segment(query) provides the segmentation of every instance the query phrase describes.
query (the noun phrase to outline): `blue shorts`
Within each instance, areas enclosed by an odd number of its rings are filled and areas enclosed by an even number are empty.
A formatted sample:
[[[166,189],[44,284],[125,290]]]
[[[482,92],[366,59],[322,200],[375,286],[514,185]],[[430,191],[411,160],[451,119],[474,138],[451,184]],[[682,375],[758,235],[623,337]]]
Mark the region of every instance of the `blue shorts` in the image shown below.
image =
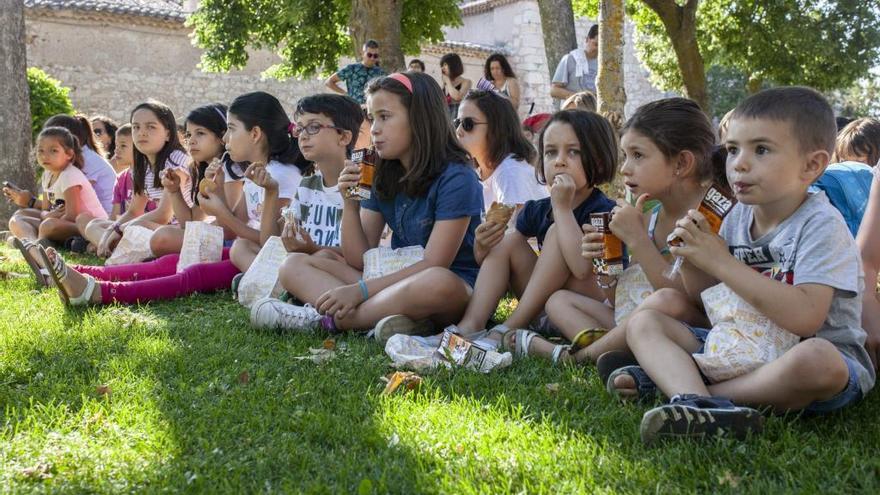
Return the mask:
[[[813,415],[818,415],[830,413],[844,408],[850,405],[854,404],[862,399],[862,392],[858,382],[857,365],[855,361],[845,354],[841,353],[847,367],[849,375],[847,385],[843,390],[833,397],[829,399],[821,401],[815,401],[805,407],[803,412]],[[693,354],[703,353],[706,339],[711,329],[694,327],[682,322],[700,343],[699,349]]]
[[[224,248],[231,248],[232,244],[233,244],[235,239],[232,239],[228,240],[224,240],[223,245]]]

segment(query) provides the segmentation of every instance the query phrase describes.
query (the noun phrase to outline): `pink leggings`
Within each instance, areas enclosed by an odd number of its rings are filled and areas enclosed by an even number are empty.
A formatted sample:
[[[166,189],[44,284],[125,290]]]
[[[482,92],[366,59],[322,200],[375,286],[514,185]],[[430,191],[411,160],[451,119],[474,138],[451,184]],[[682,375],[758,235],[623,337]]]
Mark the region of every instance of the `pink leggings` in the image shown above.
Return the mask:
[[[240,270],[230,261],[228,248],[224,248],[221,262],[195,264],[177,274],[176,268],[180,254],[168,254],[150,262],[113,266],[87,266],[71,265],[71,268],[83,274],[89,275],[100,281],[102,304],[109,304],[115,302],[126,304],[176,298],[198,292],[210,292],[230,287],[233,278]]]

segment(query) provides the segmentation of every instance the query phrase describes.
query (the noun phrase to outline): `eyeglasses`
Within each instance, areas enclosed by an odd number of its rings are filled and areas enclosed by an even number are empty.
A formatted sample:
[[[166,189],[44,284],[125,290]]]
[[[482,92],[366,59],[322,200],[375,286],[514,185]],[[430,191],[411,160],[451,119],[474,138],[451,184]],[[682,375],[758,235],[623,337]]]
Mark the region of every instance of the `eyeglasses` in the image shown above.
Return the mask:
[[[370,52],[366,53],[366,55],[367,58],[372,58],[377,59],[379,58],[379,54],[377,53],[371,53]]]
[[[456,130],[460,125],[465,132],[471,132],[476,125],[483,125],[488,123],[486,122],[479,122],[471,117],[466,117],[462,119],[458,118],[453,120],[453,125]]]
[[[319,133],[323,129],[334,129],[341,132],[341,129],[337,127],[330,125],[326,125],[315,122],[312,122],[303,126],[295,125],[291,133],[294,138],[299,138],[303,132],[309,136],[313,136]]]

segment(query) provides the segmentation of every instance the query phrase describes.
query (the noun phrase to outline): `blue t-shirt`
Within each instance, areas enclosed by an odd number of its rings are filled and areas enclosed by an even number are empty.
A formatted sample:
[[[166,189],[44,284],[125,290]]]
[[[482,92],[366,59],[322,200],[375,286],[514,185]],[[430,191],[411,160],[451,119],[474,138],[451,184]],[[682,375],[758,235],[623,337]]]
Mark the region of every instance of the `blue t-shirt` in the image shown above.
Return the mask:
[[[527,201],[517,217],[516,228],[521,234],[527,237],[536,237],[539,247],[542,246],[547,232],[554,221],[552,212],[551,199],[548,197],[543,199]],[[578,225],[589,224],[591,213],[612,211],[610,210],[617,204],[610,199],[598,188],[594,188],[591,194],[579,205],[573,211],[576,220]]]
[[[395,249],[408,246],[420,245],[426,247],[435,222],[470,217],[470,221],[465,236],[449,269],[470,285],[474,285],[479,268],[473,253],[476,227],[480,224],[483,207],[483,199],[482,186],[474,169],[466,164],[450,163],[437,179],[432,183],[425,196],[411,197],[402,192],[389,200],[380,200],[374,190],[371,198],[363,201],[362,207],[379,212],[392,230],[391,247]]]

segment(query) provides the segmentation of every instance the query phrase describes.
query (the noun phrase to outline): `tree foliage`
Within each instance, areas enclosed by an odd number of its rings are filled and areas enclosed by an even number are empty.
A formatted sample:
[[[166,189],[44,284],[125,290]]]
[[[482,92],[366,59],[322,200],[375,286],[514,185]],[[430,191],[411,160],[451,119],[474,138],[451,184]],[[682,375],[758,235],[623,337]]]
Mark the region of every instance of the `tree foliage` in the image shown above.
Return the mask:
[[[349,23],[352,12],[353,0],[202,0],[197,11],[189,18],[188,23],[194,30],[194,44],[204,50],[202,57],[202,68],[209,71],[226,71],[243,68],[248,62],[248,49],[264,49],[276,52],[282,60],[267,71],[267,75],[278,78],[299,77],[335,71],[340,57],[353,55]],[[433,0],[429,2],[418,0],[402,0],[404,4],[400,21],[401,29],[401,49],[406,53],[417,53],[421,43],[442,41],[444,26],[461,24],[458,3],[454,0]]]
[[[860,0],[702,0],[697,11],[697,42],[707,70],[717,66],[733,69],[743,75],[749,90],[759,89],[764,83],[809,85],[824,91],[849,87],[880,61],[880,3]],[[659,17],[640,0],[627,0],[627,14],[638,30],[635,45],[640,57],[650,70],[652,82],[663,89],[680,91],[684,85],[669,38]],[[575,12],[594,18],[599,0],[574,0]],[[681,6],[683,0],[674,0]]]
[[[45,121],[57,114],[73,114],[74,110],[72,103],[69,97],[69,88],[62,86],[59,81],[51,77],[39,68],[32,67],[27,69],[27,77],[29,89],[29,101],[31,113],[31,121],[32,137],[36,138],[42,128]]]

